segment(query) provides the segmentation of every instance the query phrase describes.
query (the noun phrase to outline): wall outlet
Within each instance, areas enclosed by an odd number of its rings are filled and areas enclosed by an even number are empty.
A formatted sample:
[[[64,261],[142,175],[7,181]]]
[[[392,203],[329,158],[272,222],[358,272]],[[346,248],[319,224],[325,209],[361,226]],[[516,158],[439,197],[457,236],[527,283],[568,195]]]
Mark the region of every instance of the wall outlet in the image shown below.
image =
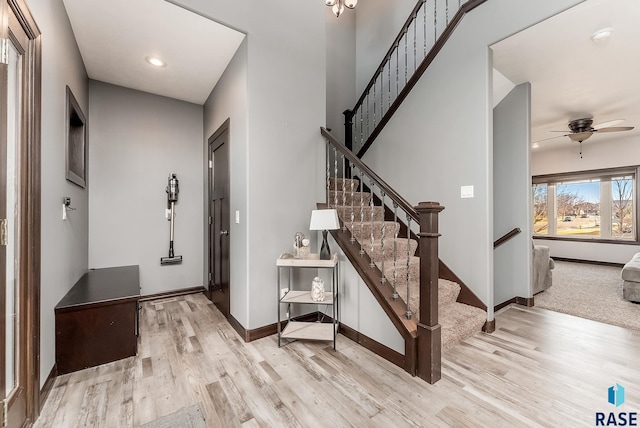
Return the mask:
[[[285,295],[285,294],[289,292],[289,288],[282,288],[281,291],[281,296],[279,297],[283,298]]]

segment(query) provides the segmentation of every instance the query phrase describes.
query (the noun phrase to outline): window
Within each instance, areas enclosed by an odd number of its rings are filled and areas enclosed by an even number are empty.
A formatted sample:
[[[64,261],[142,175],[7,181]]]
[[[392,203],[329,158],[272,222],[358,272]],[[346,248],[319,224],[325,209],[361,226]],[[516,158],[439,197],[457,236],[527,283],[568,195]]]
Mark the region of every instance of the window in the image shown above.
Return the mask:
[[[634,167],[532,177],[533,235],[561,238],[591,240],[636,241],[636,185],[637,167]]]
[[[547,184],[533,184],[533,227],[534,234],[548,234],[548,210],[547,193],[548,191]]]
[[[588,180],[559,183],[556,184],[556,208],[557,212],[556,221],[556,231],[557,235],[569,235],[601,237],[600,216],[600,191],[601,183],[599,179]]]

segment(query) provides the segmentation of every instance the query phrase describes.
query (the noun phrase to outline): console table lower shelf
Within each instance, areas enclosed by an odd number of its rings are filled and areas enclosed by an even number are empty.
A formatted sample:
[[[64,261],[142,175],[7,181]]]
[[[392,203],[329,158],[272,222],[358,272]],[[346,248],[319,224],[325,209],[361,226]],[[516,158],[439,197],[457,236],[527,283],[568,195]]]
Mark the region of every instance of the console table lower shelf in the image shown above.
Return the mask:
[[[314,340],[333,341],[334,339],[334,329],[337,334],[337,325],[333,323],[305,322],[292,321],[288,322],[281,334],[281,338],[290,339]]]

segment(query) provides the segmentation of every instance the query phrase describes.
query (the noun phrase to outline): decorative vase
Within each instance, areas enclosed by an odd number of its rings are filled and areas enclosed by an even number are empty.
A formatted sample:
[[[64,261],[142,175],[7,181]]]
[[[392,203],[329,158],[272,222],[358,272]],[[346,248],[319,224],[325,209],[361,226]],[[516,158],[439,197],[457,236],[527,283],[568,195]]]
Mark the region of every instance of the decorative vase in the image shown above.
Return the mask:
[[[325,297],[325,292],[324,281],[319,277],[315,277],[312,282],[311,295],[312,300],[317,302],[324,301]]]

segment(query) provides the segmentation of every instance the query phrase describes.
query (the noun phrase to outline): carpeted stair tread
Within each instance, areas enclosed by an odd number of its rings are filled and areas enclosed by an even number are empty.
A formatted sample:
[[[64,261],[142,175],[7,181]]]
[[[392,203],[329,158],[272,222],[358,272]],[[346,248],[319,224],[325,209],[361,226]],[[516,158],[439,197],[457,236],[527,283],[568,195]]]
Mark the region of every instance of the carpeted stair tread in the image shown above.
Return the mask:
[[[361,215],[361,207],[358,203],[357,205],[349,205],[345,206],[339,205],[335,207],[341,220],[346,224],[351,225],[351,214],[353,211],[354,217],[354,226],[360,223]],[[374,217],[374,221],[382,221],[384,218],[384,208],[380,206],[374,206],[373,209]],[[371,221],[371,208],[369,205],[365,205],[363,211],[365,221]],[[341,201],[340,199],[339,203],[340,205]]]
[[[439,301],[438,302],[440,307],[444,307],[446,305],[451,303],[455,303],[460,293],[461,287],[459,284],[439,277],[438,284],[439,290],[438,297]]]
[[[460,303],[451,303],[439,308],[439,323],[441,326],[441,339],[443,351],[451,348],[460,342],[473,335],[481,330],[486,321],[486,312],[481,309],[468,305]]]
[[[458,297],[460,289],[460,286],[456,283],[440,278],[438,282],[438,301],[439,313],[447,309],[444,309],[455,302]],[[410,281],[410,294],[409,307],[415,317],[419,317],[419,304],[420,300],[419,285],[419,281],[417,277],[413,277]],[[406,284],[406,277],[402,278],[398,276],[398,281],[396,284],[396,289],[401,300],[406,302],[407,291]],[[392,282],[390,282],[390,286],[392,286]]]
[[[368,192],[354,192],[353,194],[350,192],[346,192],[331,190],[329,191],[328,200],[331,207],[335,206],[337,201],[337,205],[350,206],[360,206],[362,202],[363,205],[368,206],[372,195]]]
[[[356,191],[359,189],[359,180],[355,179],[346,179],[340,178],[330,177],[329,188],[332,190],[336,190],[343,191],[343,185],[344,183],[344,188],[347,192],[351,192],[351,186],[353,183],[353,190]]]
[[[394,253],[393,244],[389,245],[385,242],[384,248],[379,240],[378,241],[374,241],[373,250],[370,242],[363,242],[363,248],[368,255],[376,262],[380,261],[384,257],[386,261],[393,260]],[[409,246],[406,239],[401,239],[396,242],[396,252],[398,263],[402,263],[401,261],[403,258],[406,265],[407,251],[411,257],[415,254],[418,244],[416,240],[411,240]]]
[[[366,221],[363,223],[358,222],[353,224],[353,232],[355,237],[359,240],[363,239],[367,242],[370,238],[372,229],[375,241],[380,240],[383,235],[383,224],[384,228],[385,245],[392,244],[395,234],[399,229],[399,223],[391,221],[382,222],[382,221]],[[351,224],[349,221],[346,225],[349,230],[351,230]]]

